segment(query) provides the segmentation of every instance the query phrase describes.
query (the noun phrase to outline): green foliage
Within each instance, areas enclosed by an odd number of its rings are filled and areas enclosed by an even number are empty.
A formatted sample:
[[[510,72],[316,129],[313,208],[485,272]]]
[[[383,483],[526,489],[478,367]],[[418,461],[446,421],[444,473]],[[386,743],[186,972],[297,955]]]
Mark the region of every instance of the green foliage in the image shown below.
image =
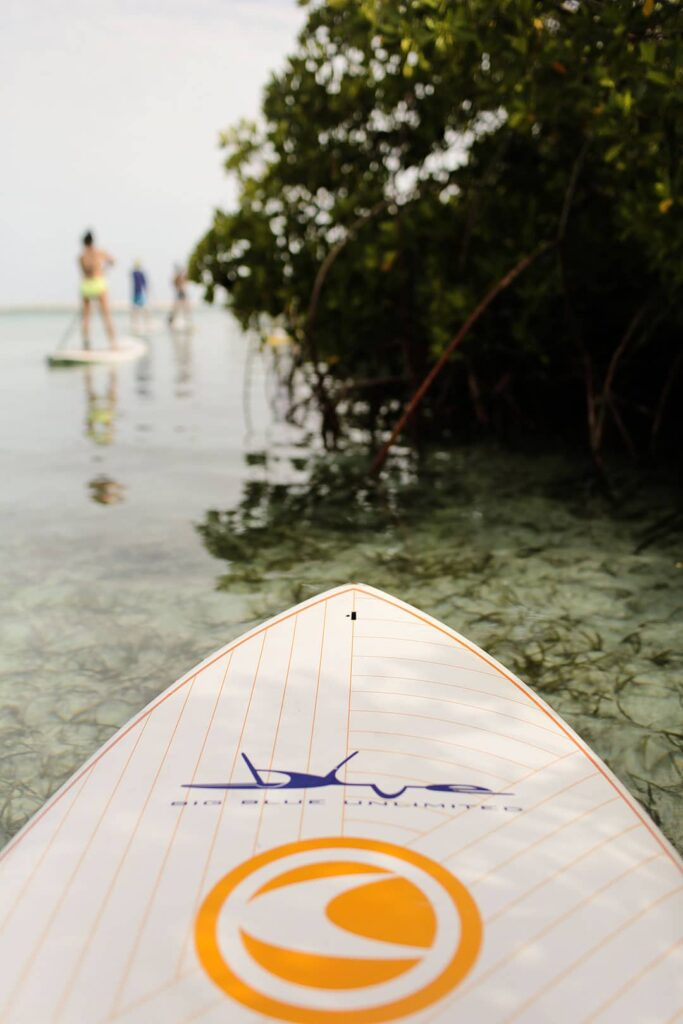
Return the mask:
[[[262,314],[283,317],[289,330],[306,339],[310,298],[320,266],[331,253],[335,256],[322,287],[315,320],[317,352],[335,365],[337,377],[403,379],[400,397],[414,386],[488,288],[540,242],[561,237],[561,243],[503,294],[476,327],[431,400],[430,421],[438,430],[469,422],[519,422],[575,432],[586,418],[594,451],[601,445],[607,420],[630,447],[644,444],[659,432],[674,433],[673,413],[682,318],[677,301],[683,281],[683,209],[680,150],[683,105],[680,10],[675,0],[564,0],[476,0],[330,0],[312,5],[296,51],[265,89],[262,127],[244,123],[223,136],[227,170],[238,177],[239,201],[236,211],[219,212],[192,257],[191,270],[212,300],[217,286],[227,289],[232,310],[244,325],[257,325]]]

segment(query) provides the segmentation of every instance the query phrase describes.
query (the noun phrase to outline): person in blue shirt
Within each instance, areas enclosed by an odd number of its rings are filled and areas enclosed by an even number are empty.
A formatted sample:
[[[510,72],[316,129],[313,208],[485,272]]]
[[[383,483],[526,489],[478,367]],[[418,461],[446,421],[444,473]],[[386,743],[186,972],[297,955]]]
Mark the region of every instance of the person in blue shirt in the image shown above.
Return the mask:
[[[132,292],[131,329],[133,333],[144,333],[149,326],[147,305],[148,293],[148,284],[146,276],[139,261],[136,261],[131,274]]]

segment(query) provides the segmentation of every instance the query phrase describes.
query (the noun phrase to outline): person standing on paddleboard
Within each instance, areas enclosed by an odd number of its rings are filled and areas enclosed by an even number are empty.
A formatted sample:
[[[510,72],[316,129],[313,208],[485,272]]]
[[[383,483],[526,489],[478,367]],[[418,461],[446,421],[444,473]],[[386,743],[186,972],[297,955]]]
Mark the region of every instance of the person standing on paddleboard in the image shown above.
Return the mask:
[[[85,349],[90,349],[90,305],[92,300],[98,300],[110,347],[114,350],[118,348],[114,326],[109,303],[107,282],[105,276],[105,269],[114,263],[113,257],[104,250],[96,248],[92,231],[87,231],[82,240],[83,246],[78,262],[82,275],[81,287],[83,344]]]
[[[191,326],[190,309],[189,300],[187,294],[187,286],[188,280],[187,273],[180,265],[176,265],[174,269],[173,284],[175,295],[173,306],[168,318],[169,325],[173,326],[179,313],[183,314],[185,328],[187,329]]]

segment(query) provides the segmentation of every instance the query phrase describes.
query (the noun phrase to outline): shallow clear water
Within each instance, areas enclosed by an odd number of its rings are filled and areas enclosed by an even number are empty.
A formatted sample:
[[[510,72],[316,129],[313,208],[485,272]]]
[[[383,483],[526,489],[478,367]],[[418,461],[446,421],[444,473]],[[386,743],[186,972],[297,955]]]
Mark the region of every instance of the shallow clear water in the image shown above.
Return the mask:
[[[249,624],[329,586],[358,579],[393,592],[465,633],[534,686],[604,758],[679,846],[683,848],[683,731],[680,626],[683,603],[683,543],[667,521],[675,500],[660,486],[643,487],[621,475],[618,504],[611,506],[587,486],[582,466],[546,456],[508,455],[487,447],[434,453],[419,467],[405,454],[395,461],[395,475],[404,479],[379,495],[354,495],[344,476],[363,465],[360,455],[324,460],[316,468],[314,496],[303,487],[309,450],[304,433],[286,424],[269,354],[246,356],[252,345],[226,316],[210,311],[199,315],[194,336],[172,338],[163,330],[151,340],[147,358],[117,370],[48,370],[44,358],[68,324],[67,315],[0,316],[0,449],[3,588],[0,627],[0,840],[10,836],[62,781],[135,711],[207,653],[243,631]]]

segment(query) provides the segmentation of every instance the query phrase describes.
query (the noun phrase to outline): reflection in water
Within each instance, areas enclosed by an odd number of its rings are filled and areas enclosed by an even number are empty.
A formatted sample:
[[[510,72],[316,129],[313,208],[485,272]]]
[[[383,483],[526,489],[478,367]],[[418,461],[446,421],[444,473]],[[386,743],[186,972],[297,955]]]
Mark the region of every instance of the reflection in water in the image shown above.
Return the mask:
[[[256,368],[263,380],[264,392],[270,411],[270,427],[279,430],[284,423],[294,423],[293,417],[297,410],[307,405],[311,393],[301,377],[295,377],[299,349],[290,342],[274,344],[269,340],[264,341],[253,339],[248,343],[243,378],[242,407],[245,426],[245,447],[249,449],[255,429],[251,406],[252,398],[252,377]],[[269,448],[278,443],[267,435],[266,440]]]
[[[108,375],[107,383],[104,391],[96,390],[95,383],[95,372],[92,367],[85,367],[84,372],[84,378],[86,401],[86,436],[97,444],[102,445],[110,445],[115,439],[115,422],[118,393],[117,369],[111,368],[106,371]]]
[[[151,340],[148,339],[145,353],[143,357],[138,360],[135,365],[135,371],[136,393],[141,396],[147,398],[152,397],[152,390],[151,386],[153,375],[153,349]]]
[[[293,391],[294,384],[293,377],[294,368],[297,364],[297,356],[298,350],[288,339],[275,341],[280,336],[272,335],[268,339],[264,348],[264,355],[267,367],[265,376],[267,397],[276,422],[290,420],[296,406],[296,401]]]
[[[174,355],[176,372],[175,377],[175,396],[181,398],[189,397],[192,393],[191,385],[192,377],[192,329],[173,328],[170,333]]]
[[[118,384],[117,369],[111,368],[106,369],[106,383],[104,389],[96,387],[95,369],[87,366],[84,370],[84,379],[86,402],[85,433],[88,439],[101,446],[109,446],[114,442],[118,396]],[[124,500],[125,490],[124,486],[105,474],[101,474],[87,483],[91,500],[101,505],[111,505],[119,503]]]
[[[98,504],[109,505],[117,504],[124,500],[126,487],[106,475],[102,474],[87,483],[91,499]]]
[[[391,510],[378,493],[357,486],[367,458],[364,451],[344,456],[338,453],[334,459],[311,459],[303,479],[296,471],[301,469],[301,460],[291,453],[283,459],[257,451],[248,453],[245,458],[249,467],[263,467],[267,472],[245,481],[241,500],[234,508],[222,511],[210,510],[197,528],[211,554],[230,563],[230,576],[224,580],[226,586],[236,584],[244,571],[249,579],[262,572],[268,574],[279,565],[315,556],[319,551],[319,543],[339,541],[346,531],[379,534],[391,525]],[[404,514],[411,514],[409,504]]]

